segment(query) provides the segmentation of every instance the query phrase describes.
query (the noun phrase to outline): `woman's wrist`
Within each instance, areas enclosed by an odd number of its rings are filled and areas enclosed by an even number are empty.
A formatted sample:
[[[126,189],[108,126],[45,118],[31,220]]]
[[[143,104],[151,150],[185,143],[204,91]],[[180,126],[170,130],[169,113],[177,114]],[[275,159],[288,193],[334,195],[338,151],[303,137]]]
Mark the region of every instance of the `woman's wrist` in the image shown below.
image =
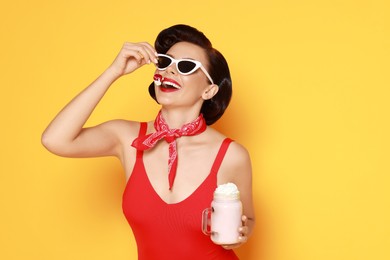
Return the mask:
[[[115,81],[122,76],[121,72],[120,72],[112,66],[110,66],[103,72],[103,76],[108,79],[112,81],[113,82]]]

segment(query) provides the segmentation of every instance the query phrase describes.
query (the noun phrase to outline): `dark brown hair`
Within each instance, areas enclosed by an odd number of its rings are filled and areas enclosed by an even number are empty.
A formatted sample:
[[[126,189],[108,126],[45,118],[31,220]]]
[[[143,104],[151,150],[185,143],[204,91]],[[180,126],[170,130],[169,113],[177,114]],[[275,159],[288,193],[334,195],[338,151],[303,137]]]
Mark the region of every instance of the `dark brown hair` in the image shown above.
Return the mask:
[[[215,84],[219,86],[219,90],[215,96],[212,99],[204,101],[200,111],[203,115],[208,126],[214,123],[222,116],[230,101],[232,94],[232,83],[229,68],[227,62],[223,56],[219,51],[212,47],[212,45],[208,38],[201,32],[195,28],[187,25],[180,24],[167,28],[160,32],[155,41],[155,48],[158,53],[165,54],[175,44],[179,42],[190,42],[204,49],[207,57],[209,66],[208,71]],[[153,99],[157,101],[155,95],[154,82],[149,87],[149,92]]]

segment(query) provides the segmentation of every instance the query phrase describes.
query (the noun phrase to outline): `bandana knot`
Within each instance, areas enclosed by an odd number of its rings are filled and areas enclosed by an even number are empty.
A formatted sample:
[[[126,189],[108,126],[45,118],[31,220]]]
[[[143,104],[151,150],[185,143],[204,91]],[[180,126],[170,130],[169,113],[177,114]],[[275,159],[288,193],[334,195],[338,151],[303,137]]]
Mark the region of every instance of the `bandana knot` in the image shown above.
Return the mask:
[[[179,134],[175,133],[167,133],[167,135],[163,138],[165,139],[167,143],[171,143],[175,141],[177,137],[180,137]]]
[[[146,135],[137,137],[133,142],[132,145],[134,147],[138,150],[146,150],[154,147],[157,142],[163,139],[169,144],[168,151],[169,149],[168,170],[169,189],[171,190],[173,185],[174,180],[176,175],[177,163],[178,162],[177,151],[176,139],[182,136],[191,136],[199,134],[205,131],[207,127],[205,120],[201,114],[192,122],[185,124],[179,129],[169,129],[169,127],[162,116],[161,111],[160,111],[157,116],[154,123],[154,127],[156,132]]]

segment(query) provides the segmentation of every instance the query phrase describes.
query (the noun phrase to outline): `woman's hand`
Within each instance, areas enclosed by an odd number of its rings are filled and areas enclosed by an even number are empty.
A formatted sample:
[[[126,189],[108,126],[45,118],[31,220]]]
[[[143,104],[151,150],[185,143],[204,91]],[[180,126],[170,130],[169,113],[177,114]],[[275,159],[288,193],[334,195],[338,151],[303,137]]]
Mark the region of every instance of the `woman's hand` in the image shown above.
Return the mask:
[[[233,249],[238,247],[247,242],[249,233],[249,228],[247,225],[248,217],[244,215],[242,217],[242,226],[238,229],[240,236],[239,234],[238,240],[239,242],[234,244],[224,245],[222,245],[223,248],[228,249]]]
[[[109,68],[114,73],[116,77],[120,77],[124,75],[128,74],[134,71],[144,65],[152,63],[157,63],[157,54],[154,48],[150,44],[146,42],[136,43],[132,43],[126,42],[123,46],[119,53]]]

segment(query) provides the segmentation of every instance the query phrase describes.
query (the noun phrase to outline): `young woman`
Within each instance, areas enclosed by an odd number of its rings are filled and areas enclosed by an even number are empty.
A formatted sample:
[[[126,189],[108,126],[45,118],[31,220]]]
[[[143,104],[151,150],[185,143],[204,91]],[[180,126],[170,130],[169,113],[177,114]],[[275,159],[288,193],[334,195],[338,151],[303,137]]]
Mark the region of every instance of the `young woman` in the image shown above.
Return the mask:
[[[155,48],[146,42],[138,43],[125,43],[115,60],[95,81],[71,101],[53,120],[42,135],[42,143],[50,151],[60,156],[79,157],[116,156],[121,161],[127,176],[127,184],[123,197],[123,211],[134,233],[137,242],[139,259],[147,260],[156,259],[238,259],[232,249],[245,243],[253,230],[254,222],[254,212],[252,198],[252,183],[250,158],[245,148],[209,126],[221,117],[230,101],[232,90],[229,68],[225,59],[212,45],[203,33],[192,27],[185,25],[175,25],[160,32],[155,43]],[[149,91],[152,97],[162,106],[155,120],[147,122],[139,122],[124,120],[112,120],[93,127],[85,128],[84,124],[112,84],[120,77],[149,64],[155,64],[156,70]],[[201,229],[202,211],[210,206],[216,186],[230,182],[236,184],[239,190],[243,208],[242,226],[239,230],[238,243],[233,245],[215,245],[209,237],[203,234]]]

